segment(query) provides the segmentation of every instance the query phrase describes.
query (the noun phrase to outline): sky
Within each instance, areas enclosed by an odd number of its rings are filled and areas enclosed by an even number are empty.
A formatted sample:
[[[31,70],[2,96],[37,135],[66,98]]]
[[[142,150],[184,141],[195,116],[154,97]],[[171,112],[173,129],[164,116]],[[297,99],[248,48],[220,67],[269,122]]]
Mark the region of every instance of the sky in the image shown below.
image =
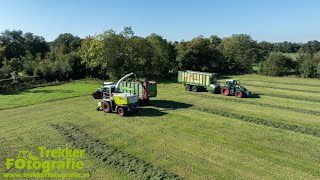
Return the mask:
[[[207,37],[211,35],[216,35],[222,38],[230,36],[233,34],[249,34],[254,40],[261,41],[279,42],[283,41],[302,42],[306,42],[310,40],[320,40],[320,0],[197,0],[112,0],[0,0],[0,32],[7,30],[20,30],[42,36],[48,41],[52,41],[62,33],[71,33],[82,38],[91,35],[95,35],[111,29],[117,32],[121,32],[125,26],[131,26],[136,35],[145,37],[153,33],[158,34],[171,41],[189,40],[200,35]]]

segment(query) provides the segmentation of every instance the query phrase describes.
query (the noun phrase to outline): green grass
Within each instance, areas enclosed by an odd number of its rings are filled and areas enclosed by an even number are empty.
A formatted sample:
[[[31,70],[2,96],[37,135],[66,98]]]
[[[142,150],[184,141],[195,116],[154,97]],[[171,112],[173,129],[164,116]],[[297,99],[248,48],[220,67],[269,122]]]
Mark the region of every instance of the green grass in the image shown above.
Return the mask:
[[[19,107],[29,105],[58,100],[86,95],[90,95],[98,87],[102,86],[95,81],[83,80],[79,80],[71,83],[54,86],[49,86],[30,89],[22,91],[15,92],[4,94],[0,94],[0,109],[3,109]]]
[[[36,154],[38,146],[46,146],[51,149],[59,146],[78,147],[90,142],[97,143],[96,148],[106,145],[106,153],[115,148],[119,153],[108,157],[116,159],[110,164],[104,161],[97,154],[101,149],[86,154],[84,172],[90,172],[92,179],[134,179],[140,176],[139,170],[132,172],[128,170],[133,161],[120,154],[128,154],[138,161],[137,168],[145,162],[152,166],[186,179],[320,179],[320,173],[320,137],[316,135],[320,133],[320,96],[316,93],[308,92],[304,93],[300,91],[304,85],[305,89],[319,91],[315,86],[320,86],[320,80],[293,78],[279,78],[254,75],[245,75],[230,77],[240,79],[254,93],[261,94],[259,98],[247,98],[241,99],[203,92],[186,92],[182,84],[172,83],[158,84],[158,97],[153,99],[150,105],[142,107],[138,115],[127,117],[121,117],[115,114],[107,114],[95,110],[98,100],[94,100],[90,95],[92,91],[100,85],[95,82],[81,81],[63,85],[31,89],[17,94],[2,95],[0,107],[0,146],[1,152],[0,161],[5,162],[6,158],[16,156],[19,149],[31,150]],[[71,132],[63,133],[53,128],[52,123],[66,129],[73,127],[80,128]],[[5,172],[4,163],[0,163],[0,173]],[[76,134],[82,131],[88,135]],[[282,97],[274,96],[284,93]],[[152,169],[147,172],[157,172]],[[74,140],[67,137],[74,136]],[[12,169],[8,172],[16,172]]]

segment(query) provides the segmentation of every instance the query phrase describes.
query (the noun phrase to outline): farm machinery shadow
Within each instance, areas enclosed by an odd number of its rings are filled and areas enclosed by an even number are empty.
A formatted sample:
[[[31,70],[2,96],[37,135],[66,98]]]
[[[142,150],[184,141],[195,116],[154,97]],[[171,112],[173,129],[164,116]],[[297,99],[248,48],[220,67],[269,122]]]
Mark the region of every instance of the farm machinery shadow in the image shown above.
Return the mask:
[[[249,97],[247,98],[261,98],[261,95],[263,94],[254,94],[256,93],[253,94]]]
[[[171,110],[182,109],[191,107],[194,105],[190,104],[184,103],[167,100],[153,100],[146,106],[145,106],[140,110],[138,114],[134,115],[135,116],[147,116],[151,117],[158,116],[162,116],[167,114],[169,113],[165,111]],[[157,108],[161,108],[162,109],[157,109]],[[154,107],[156,108],[151,108]]]

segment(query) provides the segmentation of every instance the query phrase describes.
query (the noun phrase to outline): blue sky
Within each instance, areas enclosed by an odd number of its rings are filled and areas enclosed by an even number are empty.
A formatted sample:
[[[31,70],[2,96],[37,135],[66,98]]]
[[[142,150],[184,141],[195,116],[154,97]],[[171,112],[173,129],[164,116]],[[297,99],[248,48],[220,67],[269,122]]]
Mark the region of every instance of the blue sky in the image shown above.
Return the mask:
[[[49,41],[53,40],[61,33],[68,32],[83,37],[100,33],[106,30],[113,29],[118,32],[122,30],[124,26],[132,26],[136,35],[142,36],[146,36],[152,33],[156,33],[171,41],[189,40],[196,36],[203,35],[207,37],[214,34],[224,38],[233,34],[245,33],[251,35],[253,39],[260,41],[265,40],[274,42],[285,41],[305,42],[309,40],[320,40],[320,1],[316,0],[197,0],[135,0],[137,1],[129,0],[0,0],[0,31],[17,29],[43,36]]]

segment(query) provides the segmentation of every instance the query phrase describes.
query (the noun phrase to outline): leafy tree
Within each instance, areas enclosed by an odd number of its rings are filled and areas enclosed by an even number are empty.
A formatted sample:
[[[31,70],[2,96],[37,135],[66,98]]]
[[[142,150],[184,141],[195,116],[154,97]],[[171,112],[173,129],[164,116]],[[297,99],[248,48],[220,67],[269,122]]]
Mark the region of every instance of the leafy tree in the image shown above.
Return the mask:
[[[275,47],[274,49],[274,44],[269,42],[263,41],[261,42],[259,42],[257,46],[258,52],[257,58],[259,62],[260,61],[265,60],[269,55],[270,53],[274,51]]]
[[[300,50],[298,51],[301,53],[305,53],[312,54],[317,52],[320,51],[320,42],[316,40],[312,41],[309,41],[301,46]]]
[[[215,35],[211,35],[209,38],[210,42],[210,46],[213,48],[215,48],[219,46],[221,44],[222,40],[222,39]]]
[[[300,62],[300,66],[299,71],[302,77],[309,78],[313,78],[318,76],[318,66],[320,61],[319,60],[319,54],[315,55],[310,53],[303,53],[299,55],[297,59],[298,59],[298,62]]]
[[[124,61],[128,51],[126,44],[128,44],[128,40],[124,36],[120,34],[116,34],[113,30],[110,30],[98,35],[93,39],[89,41],[86,47],[82,48],[81,52],[81,56],[85,63],[86,63],[87,67],[91,69],[91,71],[97,70],[96,75],[103,78],[109,77],[113,78],[117,78],[121,76],[123,69],[118,69],[126,63]]]
[[[5,49],[7,47],[3,46],[0,45],[0,68],[1,68],[3,64],[2,63],[5,57],[4,55]]]
[[[58,52],[59,53],[66,54],[74,51],[78,51],[81,45],[81,39],[77,36],[75,36],[69,33],[63,33],[65,34],[60,34],[53,42],[53,47],[54,51]]]
[[[7,59],[16,58],[20,58],[20,57],[25,55],[25,40],[23,36],[23,32],[21,30],[17,31],[15,30],[11,31],[7,30],[3,32],[2,32],[0,36],[0,44],[2,47],[5,46],[4,54]]]
[[[30,76],[34,75],[34,70],[37,65],[37,64],[41,59],[41,54],[39,53],[35,56],[37,57],[34,56],[29,52],[28,51],[26,55],[22,57],[22,61],[23,69],[24,73]]]
[[[199,37],[191,40],[192,41],[178,43],[176,46],[177,55],[176,59],[178,63],[179,69],[183,69],[200,70],[209,71],[209,69],[212,71],[218,71],[222,65],[222,63],[223,57],[221,52],[217,49],[212,47],[210,43],[210,40],[200,37]]]
[[[140,37],[134,37],[130,39],[130,46],[129,57],[132,63],[131,63],[134,70],[137,71],[137,74],[142,77],[150,77],[154,75],[154,74],[153,70],[157,70],[158,67],[153,66],[158,64],[154,64],[157,58],[155,54],[154,49],[152,45],[147,39]]]
[[[281,76],[288,75],[293,73],[295,68],[296,68],[296,63],[289,57],[279,52],[275,53],[273,52],[272,54],[271,52],[267,59],[263,64],[261,71],[262,74],[272,76]]]
[[[36,56],[39,52],[43,58],[45,54],[50,51],[50,49],[49,45],[45,40],[43,37],[34,35],[35,34],[29,33],[25,33],[24,36],[25,41],[24,44],[26,51],[30,52],[33,56]]]
[[[152,51],[153,53],[153,57],[152,55],[151,62],[153,75],[159,77],[163,77],[167,75],[169,71],[173,69],[175,65],[175,61],[176,53],[174,47],[174,45],[168,42],[159,35],[155,34],[151,34],[150,36],[146,37],[147,41],[149,42],[153,49]]]
[[[257,47],[257,42],[253,40],[252,39],[249,35],[243,34],[236,34],[224,39],[223,40],[220,46],[220,48],[221,48],[226,61],[227,66],[225,70],[229,72],[241,73],[246,72],[250,72],[252,71],[251,64],[257,61],[257,52],[256,45]]]
[[[0,47],[5,47],[3,51],[4,55],[7,59],[16,58],[20,58],[25,55],[28,50],[34,57],[37,53],[41,53],[43,57],[45,55],[44,54],[50,50],[48,44],[43,37],[34,35],[35,34],[29,33],[23,34],[22,30],[17,31],[15,30],[11,31],[7,30],[3,32],[2,31],[0,38]]]

